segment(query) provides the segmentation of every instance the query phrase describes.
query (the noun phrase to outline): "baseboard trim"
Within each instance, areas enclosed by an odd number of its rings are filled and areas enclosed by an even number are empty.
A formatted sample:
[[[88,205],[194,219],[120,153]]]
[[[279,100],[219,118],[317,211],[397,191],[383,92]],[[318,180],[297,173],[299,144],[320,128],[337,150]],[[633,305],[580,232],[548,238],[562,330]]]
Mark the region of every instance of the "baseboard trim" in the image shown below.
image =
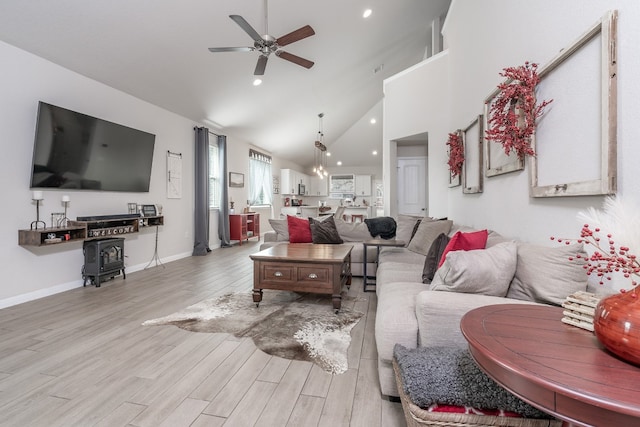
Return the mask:
[[[84,286],[83,280],[82,279],[66,283],[15,296],[0,300],[0,309],[6,308],[28,302],[46,297],[71,290]],[[192,255],[190,251],[160,259],[163,264],[185,258]],[[155,264],[144,263],[133,266],[125,266],[126,272],[128,273],[143,270],[148,266],[151,268],[155,268]]]

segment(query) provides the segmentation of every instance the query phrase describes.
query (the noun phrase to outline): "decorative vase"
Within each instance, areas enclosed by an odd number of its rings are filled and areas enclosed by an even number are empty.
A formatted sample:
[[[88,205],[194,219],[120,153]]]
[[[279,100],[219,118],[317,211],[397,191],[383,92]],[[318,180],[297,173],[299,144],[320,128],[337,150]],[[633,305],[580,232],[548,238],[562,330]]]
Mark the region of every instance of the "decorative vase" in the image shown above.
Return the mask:
[[[600,300],[596,308],[594,319],[594,330],[597,338],[608,350],[627,362],[640,366],[640,299],[636,288],[627,292],[615,294]]]

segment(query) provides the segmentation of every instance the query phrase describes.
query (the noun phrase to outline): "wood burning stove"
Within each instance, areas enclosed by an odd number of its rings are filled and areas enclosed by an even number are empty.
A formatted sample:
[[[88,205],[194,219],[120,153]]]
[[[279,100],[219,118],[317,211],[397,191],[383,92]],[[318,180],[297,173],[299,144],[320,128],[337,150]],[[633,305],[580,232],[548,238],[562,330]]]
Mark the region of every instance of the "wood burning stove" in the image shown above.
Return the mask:
[[[99,287],[103,278],[113,278],[121,273],[126,280],[124,261],[124,238],[108,238],[85,241],[83,246],[84,258],[84,264],[82,270],[82,274],[84,282],[83,286],[86,286],[88,280],[97,287]]]

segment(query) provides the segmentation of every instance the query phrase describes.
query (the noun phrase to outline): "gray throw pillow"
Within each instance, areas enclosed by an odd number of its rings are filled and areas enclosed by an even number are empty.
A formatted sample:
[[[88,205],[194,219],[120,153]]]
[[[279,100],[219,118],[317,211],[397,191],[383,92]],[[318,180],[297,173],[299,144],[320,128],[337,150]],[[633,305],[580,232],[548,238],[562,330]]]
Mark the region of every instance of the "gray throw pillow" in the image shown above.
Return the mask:
[[[333,217],[329,217],[327,220],[320,221],[313,218],[309,218],[310,227],[312,236],[312,240],[314,244],[341,244],[343,241],[338,233]]]
[[[431,283],[430,290],[435,291],[443,291],[467,293],[504,297],[507,293],[516,270],[517,258],[517,244],[513,242],[503,242],[486,249],[480,249],[465,251],[453,251],[448,253],[442,266],[437,270]]]
[[[269,222],[272,228],[276,233],[276,241],[289,241],[288,223],[286,219],[268,219]]]
[[[453,222],[449,220],[428,221],[422,220],[414,236],[408,244],[407,249],[426,256],[433,242],[441,233],[448,234],[451,228]]]
[[[567,296],[575,292],[586,290],[588,277],[584,268],[586,254],[582,243],[555,247],[542,246],[519,242],[517,252],[517,269],[506,297],[517,299],[557,305],[561,305]],[[580,254],[581,258],[576,258],[576,254]],[[573,260],[568,259],[573,256]]]
[[[414,229],[418,221],[427,220],[429,218],[415,216],[405,215],[400,214],[396,219],[396,240],[401,240],[406,242],[405,247],[408,245],[414,234]]]
[[[434,241],[426,257],[422,277],[423,283],[428,284],[432,282],[440,260],[445,249],[450,239],[445,233],[441,233]]]
[[[339,218],[335,218],[334,222],[337,229],[339,235],[344,241],[349,242],[361,242],[365,240],[372,239],[369,229],[366,223],[362,222],[348,223],[343,220]]]

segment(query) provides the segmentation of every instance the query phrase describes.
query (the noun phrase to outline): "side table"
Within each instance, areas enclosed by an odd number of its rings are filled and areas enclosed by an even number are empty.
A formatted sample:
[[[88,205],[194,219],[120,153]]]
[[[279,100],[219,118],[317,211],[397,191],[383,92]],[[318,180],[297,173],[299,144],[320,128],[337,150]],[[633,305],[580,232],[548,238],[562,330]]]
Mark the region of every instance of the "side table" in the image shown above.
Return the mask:
[[[500,385],[534,406],[564,421],[563,426],[612,426],[640,426],[640,368],[618,359],[603,348],[591,332],[561,322],[563,308],[557,307],[523,304],[502,304],[478,308],[470,311],[461,319],[461,330],[468,342],[471,355],[479,366]]]
[[[376,259],[375,263],[377,268],[381,247],[404,247],[407,243],[401,240],[385,239],[377,239],[372,239],[363,241],[363,292],[372,292],[376,289],[367,289],[367,286],[376,286],[375,282],[376,276],[368,276],[367,271],[367,247],[374,246],[377,248]]]

